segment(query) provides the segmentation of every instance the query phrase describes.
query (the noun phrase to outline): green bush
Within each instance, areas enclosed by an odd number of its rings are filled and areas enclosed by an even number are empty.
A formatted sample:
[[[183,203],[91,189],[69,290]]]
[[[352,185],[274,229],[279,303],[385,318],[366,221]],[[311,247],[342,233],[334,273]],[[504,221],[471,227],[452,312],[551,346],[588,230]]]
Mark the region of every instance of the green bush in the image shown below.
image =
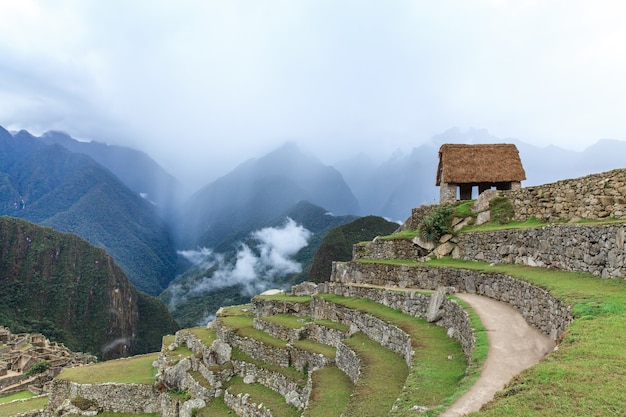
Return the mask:
[[[446,205],[440,206],[434,209],[429,215],[425,216],[418,227],[419,234],[421,238],[427,241],[432,242],[436,241],[443,235],[450,232],[450,218],[454,211],[453,207],[447,203]]]
[[[47,370],[51,367],[51,363],[47,361],[42,361],[33,365],[25,374],[27,376],[31,376],[36,374],[45,372]]]

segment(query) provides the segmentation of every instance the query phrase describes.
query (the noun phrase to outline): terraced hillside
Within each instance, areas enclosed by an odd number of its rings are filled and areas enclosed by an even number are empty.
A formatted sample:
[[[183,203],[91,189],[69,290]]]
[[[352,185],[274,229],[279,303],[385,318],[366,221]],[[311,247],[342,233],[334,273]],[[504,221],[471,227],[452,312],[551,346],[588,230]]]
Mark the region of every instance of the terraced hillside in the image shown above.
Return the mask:
[[[535,218],[522,222],[494,221],[472,226],[485,211],[495,218],[500,214],[483,201],[454,207],[445,226],[451,228],[427,246],[419,233],[421,221],[438,208],[417,209],[399,233],[356,246],[352,262],[335,263],[328,283],[304,283],[294,287],[291,294],[256,296],[250,305],[225,307],[207,327],[182,330],[165,339],[159,355],[126,361],[118,368],[127,369],[138,360],[148,376],[142,382],[111,378],[120,371],[105,370],[105,380],[93,380],[99,365],[61,374],[53,385],[47,410],[62,416],[79,408],[131,413],[152,413],[168,416],[286,416],[349,416],[470,415],[503,416],[623,415],[626,352],[623,347],[626,330],[626,280],[599,278],[605,275],[619,277],[626,272],[624,246],[625,223],[616,215],[624,210],[619,196],[612,196],[600,210],[602,221],[544,224]],[[496,368],[511,371],[489,387],[487,396],[480,397],[470,389],[483,384],[495,351],[503,349],[495,337],[507,327],[512,329],[517,318],[527,325],[520,339],[548,341],[540,349],[533,341],[525,351],[536,351],[534,361],[520,365],[515,359],[522,351],[510,346]],[[471,309],[475,296],[517,312],[512,320],[497,312],[488,318],[504,321],[500,328],[479,319],[480,311]],[[623,183],[606,187],[596,177],[581,182],[597,182],[608,194],[625,187]],[[495,250],[499,258],[495,261],[486,257]],[[549,206],[545,194],[540,203]],[[484,207],[472,212],[471,205]]]

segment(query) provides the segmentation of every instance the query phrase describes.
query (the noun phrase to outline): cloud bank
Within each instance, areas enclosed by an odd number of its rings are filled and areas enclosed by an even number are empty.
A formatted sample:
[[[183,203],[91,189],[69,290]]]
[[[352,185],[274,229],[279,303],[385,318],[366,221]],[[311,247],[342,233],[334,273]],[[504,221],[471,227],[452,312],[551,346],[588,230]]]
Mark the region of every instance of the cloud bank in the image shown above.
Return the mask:
[[[181,300],[191,296],[196,296],[213,290],[240,285],[244,296],[252,296],[278,285],[277,281],[287,275],[302,272],[302,266],[292,258],[302,249],[307,246],[312,233],[289,217],[282,226],[263,228],[252,233],[251,238],[255,242],[252,246],[241,242],[235,258],[231,263],[222,256],[207,248],[196,250],[179,251],[181,255],[203,271],[214,266],[215,271],[195,282],[193,286],[185,290],[179,285],[172,286],[170,290],[172,295],[171,307],[175,307]]]

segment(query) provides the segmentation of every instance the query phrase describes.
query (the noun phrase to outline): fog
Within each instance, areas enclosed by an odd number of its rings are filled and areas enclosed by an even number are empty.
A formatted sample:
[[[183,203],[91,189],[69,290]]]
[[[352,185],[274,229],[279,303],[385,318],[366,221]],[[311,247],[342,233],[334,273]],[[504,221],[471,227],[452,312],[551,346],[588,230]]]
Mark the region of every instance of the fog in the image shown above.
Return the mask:
[[[71,0],[5,0],[0,3],[0,125],[16,130],[26,129],[37,135],[55,128],[80,139],[129,146],[147,152],[172,174],[197,187],[221,176],[246,159],[261,155],[292,139],[329,164],[362,151],[376,158],[384,158],[398,148],[407,150],[452,127],[488,129],[493,135],[543,146],[550,144],[579,150],[601,138],[626,139],[626,126],[622,121],[626,103],[626,55],[623,50],[626,39],[626,2],[498,0],[450,1],[317,0],[147,1],[78,2]]]
[[[288,218],[281,227],[268,227],[253,232],[250,237],[254,243],[252,247],[243,242],[239,243],[237,254],[234,260],[227,260],[222,254],[216,253],[208,248],[182,251],[178,252],[199,269],[216,268],[211,273],[194,282],[193,288],[185,289],[179,285],[172,285],[168,290],[172,296],[170,303],[172,308],[188,297],[202,294],[212,290],[239,285],[242,286],[242,295],[252,296],[278,285],[277,280],[287,275],[301,272],[302,266],[292,258],[303,248],[307,246],[312,233],[307,229]]]

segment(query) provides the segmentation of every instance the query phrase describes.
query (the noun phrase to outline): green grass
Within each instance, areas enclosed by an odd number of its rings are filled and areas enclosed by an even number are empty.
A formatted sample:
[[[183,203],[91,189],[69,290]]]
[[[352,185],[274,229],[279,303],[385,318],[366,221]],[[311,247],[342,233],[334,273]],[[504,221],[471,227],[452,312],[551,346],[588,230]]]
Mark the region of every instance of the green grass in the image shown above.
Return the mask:
[[[223,396],[219,396],[221,397],[213,398],[205,407],[194,412],[195,417],[232,417],[236,415],[228,406],[224,403]]]
[[[316,371],[312,375],[313,384],[308,406],[304,413],[304,417],[317,417],[340,416],[345,409],[350,399],[354,385],[346,374],[335,366],[329,366]]]
[[[222,307],[219,317],[234,316],[244,316],[251,317],[251,304],[244,304],[242,305],[238,305],[232,306]]]
[[[318,325],[322,326],[342,332],[346,333],[349,329],[349,326],[346,325],[341,323],[336,322],[329,320],[321,319],[323,320],[316,320],[314,323]]]
[[[244,384],[242,377],[234,377],[229,383],[227,387],[230,392],[235,395],[239,393],[247,394],[251,395],[249,401],[258,404],[263,403],[263,405],[270,409],[272,413],[272,415],[284,417],[298,417],[302,414],[296,408],[286,403],[284,398],[281,395],[262,385],[257,383],[249,384]]]
[[[292,367],[286,368],[276,365],[263,362],[255,359],[251,357],[237,348],[232,348],[232,360],[233,360],[251,363],[257,366],[257,367],[278,373],[293,381],[300,386],[306,385],[307,381],[307,376],[303,373],[298,371]]]
[[[468,232],[485,232],[501,230],[512,229],[518,229],[533,228],[542,227],[548,224],[533,217],[523,222],[513,221],[505,224],[501,224],[497,222],[493,221],[485,223],[481,225],[473,225],[467,226],[459,231],[463,233]]]
[[[460,203],[454,206],[454,210],[453,215],[455,217],[474,217],[477,215],[471,211],[476,200],[468,200]]]
[[[277,338],[271,336],[266,333],[256,329],[253,326],[253,318],[245,316],[229,316],[227,317],[219,317],[218,319],[224,326],[235,329],[237,334],[242,337],[248,337],[254,339],[267,345],[279,348],[286,348],[286,342]]]
[[[13,401],[13,400],[33,398],[36,395],[32,393],[31,392],[26,390],[27,391],[23,391],[5,396],[1,397],[0,398],[0,404],[2,404]]]
[[[541,268],[499,264],[491,267],[486,263],[445,259],[427,262],[427,265],[460,268],[504,273],[543,288],[572,307],[575,319],[562,337],[558,349],[538,364],[521,373],[480,412],[471,414],[477,416],[595,416],[623,415],[626,402],[626,392],[623,388],[626,377],[626,290],[626,281],[619,279],[601,279],[590,274],[569,272]]]
[[[191,328],[187,330],[199,339],[205,346],[209,347],[215,341],[217,337],[215,329],[210,329],[205,326],[201,326],[199,327]]]
[[[34,398],[23,401],[16,401],[18,402],[0,404],[0,417],[7,417],[36,410],[44,409],[47,405],[48,401],[48,397],[37,397],[39,398]]]
[[[358,332],[343,342],[358,355],[361,365],[361,373],[343,415],[347,417],[376,417],[388,415],[401,391],[407,377],[409,370],[405,362],[404,358],[370,339],[362,333]]]
[[[152,367],[152,363],[157,359],[158,353],[135,356],[134,357],[108,361],[84,366],[64,369],[56,379],[72,381],[79,383],[104,383],[109,382],[124,383],[147,384],[153,384],[156,374],[156,368]]]
[[[415,261],[411,260],[399,259],[383,259],[379,260],[375,259],[359,259],[352,262],[380,264],[401,265],[418,266],[422,265],[422,263]]]
[[[296,296],[289,294],[278,294],[274,295],[255,296],[254,299],[270,300],[279,301],[284,301],[302,303],[307,303],[311,300],[310,296]]]
[[[292,343],[292,346],[305,351],[312,353],[316,353],[321,354],[325,357],[330,359],[335,358],[336,353],[336,349],[334,347],[324,344],[307,339],[303,339]]]
[[[377,239],[382,240],[395,240],[408,239],[412,239],[419,236],[419,231],[417,230],[412,230],[408,229],[410,230],[404,230],[400,232],[385,236],[381,236]]]
[[[467,365],[459,342],[448,337],[446,329],[427,322],[423,319],[410,316],[398,311],[369,300],[328,294],[319,295],[327,300],[352,309],[368,313],[398,327],[410,335],[415,354],[413,360],[411,371],[406,379],[406,388],[397,404],[398,408],[394,415],[404,415],[412,405],[426,406],[430,408],[449,403],[472,386],[468,383],[464,383],[461,391],[458,386],[466,377],[469,381],[477,379],[480,367],[484,361],[487,347],[482,347],[471,360],[477,364],[470,368],[470,373],[466,376]],[[475,314],[472,322],[480,329],[484,329],[478,318]],[[482,346],[487,344],[486,334],[480,338]]]
[[[290,329],[299,329],[305,327],[307,323],[311,323],[311,319],[307,317],[301,317],[295,316],[291,314],[276,314],[268,317],[263,317],[262,320]]]

